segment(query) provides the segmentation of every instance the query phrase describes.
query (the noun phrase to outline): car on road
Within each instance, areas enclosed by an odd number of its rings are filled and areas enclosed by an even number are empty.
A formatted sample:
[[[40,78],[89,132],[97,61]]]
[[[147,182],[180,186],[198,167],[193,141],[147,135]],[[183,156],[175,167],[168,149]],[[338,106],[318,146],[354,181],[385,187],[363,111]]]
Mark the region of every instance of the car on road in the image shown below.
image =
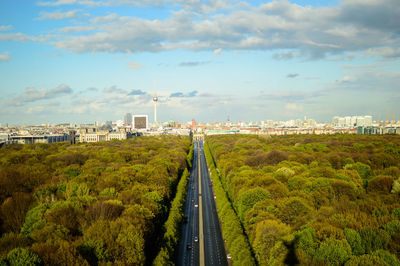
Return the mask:
[[[198,206],[198,204],[196,204],[193,206],[197,208]]]
[[[189,243],[187,246],[188,251],[189,250],[193,248],[192,247]]]
[[[198,237],[196,235],[194,238],[194,242],[198,242]]]

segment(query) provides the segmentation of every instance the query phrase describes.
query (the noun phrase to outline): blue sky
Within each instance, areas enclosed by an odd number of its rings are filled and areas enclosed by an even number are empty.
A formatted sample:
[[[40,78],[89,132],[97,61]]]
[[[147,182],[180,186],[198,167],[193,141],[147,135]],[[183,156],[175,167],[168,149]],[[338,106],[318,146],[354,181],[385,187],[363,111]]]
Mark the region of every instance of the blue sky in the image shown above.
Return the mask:
[[[400,6],[397,0],[290,1],[182,0],[56,0],[24,1],[24,5],[12,0],[1,0],[0,5],[0,123],[14,125],[73,122],[78,123],[121,119],[126,112],[149,115],[151,122],[153,115],[152,97],[155,83],[159,97],[158,116],[161,121],[172,119],[183,122],[193,119],[200,121],[225,121],[228,117],[233,121],[285,120],[307,117],[329,122],[336,115],[371,115],[376,119],[385,119],[387,111],[400,119]]]

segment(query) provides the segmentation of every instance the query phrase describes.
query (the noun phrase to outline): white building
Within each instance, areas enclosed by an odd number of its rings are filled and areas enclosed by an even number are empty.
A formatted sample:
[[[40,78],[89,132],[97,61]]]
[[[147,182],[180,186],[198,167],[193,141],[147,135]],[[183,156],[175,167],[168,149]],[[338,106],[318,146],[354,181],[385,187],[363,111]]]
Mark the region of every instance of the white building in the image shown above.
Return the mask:
[[[88,142],[86,143],[93,142],[107,141],[114,140],[123,140],[128,139],[128,137],[129,133],[125,131],[127,130],[122,129],[119,131],[110,131],[112,132],[106,131],[98,131],[85,129],[81,129],[79,132],[79,142]]]
[[[333,125],[334,127],[345,128],[351,128],[361,126],[372,126],[372,116],[348,116],[344,117],[334,116],[332,122],[333,120]]]

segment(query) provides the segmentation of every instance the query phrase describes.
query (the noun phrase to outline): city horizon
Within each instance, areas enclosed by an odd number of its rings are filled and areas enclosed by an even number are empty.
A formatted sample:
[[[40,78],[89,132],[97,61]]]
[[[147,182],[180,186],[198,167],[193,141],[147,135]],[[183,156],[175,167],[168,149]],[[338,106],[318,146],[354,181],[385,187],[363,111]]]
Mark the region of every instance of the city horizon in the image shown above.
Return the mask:
[[[295,118],[283,119],[274,119],[252,120],[235,120],[228,118],[224,120],[220,121],[216,120],[212,121],[202,121],[193,119],[187,121],[183,121],[175,120],[171,118],[165,121],[157,121],[161,125],[167,123],[171,120],[180,124],[187,124],[192,123],[193,120],[198,124],[213,124],[217,123],[221,124],[229,122],[233,124],[243,123],[248,124],[260,124],[264,122],[270,121],[277,122],[300,121],[312,120],[318,123],[326,124],[333,123],[334,117],[340,117],[335,115],[331,117],[331,119],[327,121],[323,121],[317,120],[312,117]],[[0,120],[0,125],[4,127],[6,124],[10,127],[38,126],[45,125],[103,125],[109,122],[117,123],[118,121],[123,122],[126,114],[118,119],[105,120],[91,121],[87,121],[79,123],[74,121],[52,122],[40,122],[36,124],[23,124],[3,123],[2,124]],[[375,120],[373,115],[347,115],[342,118],[349,117],[364,117],[368,116],[372,117],[372,122],[384,122],[388,121],[390,122],[394,121],[396,122],[400,120],[392,120],[390,116],[388,120],[385,119]],[[133,115],[145,115],[151,118],[152,114],[132,114]],[[154,121],[150,120],[148,124],[155,125]]]
[[[307,116],[319,121],[330,121],[333,116],[359,115],[370,114],[377,120],[385,120],[387,112],[391,121],[393,112],[400,117],[398,84],[400,84],[400,63],[399,6],[396,0],[376,1],[339,0],[319,1],[311,0],[249,1],[175,1],[111,1],[47,0],[29,1],[22,6],[14,1],[6,0],[0,3],[0,77],[2,81],[0,88],[0,124],[32,124],[115,120],[127,113],[148,114],[151,122],[153,118],[153,94],[157,93],[158,117],[160,121],[189,121],[193,118],[199,121],[225,121],[228,117],[235,121],[288,120]]]

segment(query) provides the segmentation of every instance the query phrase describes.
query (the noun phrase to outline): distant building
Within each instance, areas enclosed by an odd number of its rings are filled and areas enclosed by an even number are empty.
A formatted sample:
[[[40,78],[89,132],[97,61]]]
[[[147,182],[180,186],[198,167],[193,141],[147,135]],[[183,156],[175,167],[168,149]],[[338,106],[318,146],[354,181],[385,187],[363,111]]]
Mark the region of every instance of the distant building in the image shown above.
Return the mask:
[[[132,114],[130,113],[126,113],[124,117],[124,124],[127,126],[131,126],[132,122]]]
[[[9,136],[9,141],[12,143],[24,144],[45,143],[51,143],[69,141],[69,138],[70,139],[68,134],[53,134],[49,135],[13,135]]]
[[[70,130],[69,133],[70,144],[72,145],[76,144],[76,131],[74,130]]]
[[[400,127],[388,126],[360,126],[358,127],[357,128],[357,133],[360,134],[372,135],[389,134],[400,134]]]
[[[353,128],[361,126],[366,127],[372,126],[372,116],[348,116],[344,117],[334,116],[332,122],[333,122],[333,126],[337,128]]]
[[[93,129],[86,128],[79,130],[79,142],[97,142],[102,141],[119,140],[123,140],[131,138],[132,135],[131,132],[127,132],[126,130],[122,129],[119,131],[97,131]]]
[[[138,130],[148,129],[149,128],[148,123],[148,116],[146,115],[133,115],[133,123],[132,128]]]

